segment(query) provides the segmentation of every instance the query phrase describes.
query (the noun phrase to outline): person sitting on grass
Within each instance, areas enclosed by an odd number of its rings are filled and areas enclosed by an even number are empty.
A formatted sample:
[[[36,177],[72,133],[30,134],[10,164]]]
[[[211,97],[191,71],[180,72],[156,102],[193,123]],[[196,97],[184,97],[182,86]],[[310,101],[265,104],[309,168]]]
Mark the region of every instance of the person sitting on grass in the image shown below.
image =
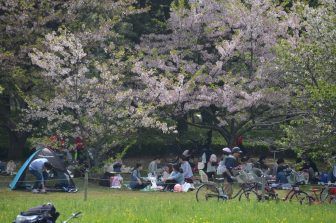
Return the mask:
[[[7,164],[6,168],[6,172],[7,174],[12,176],[12,174],[13,176],[16,169],[16,165],[14,161],[12,160],[10,160]]]
[[[190,159],[186,157],[182,157],[181,160],[181,168],[183,171],[184,181],[188,183],[193,183],[192,176],[193,178],[193,175],[191,167],[188,161]]]
[[[38,158],[31,162],[29,166],[29,171],[34,177],[35,175],[36,180],[33,186],[32,191],[33,193],[37,193],[39,192],[44,193],[46,192],[45,181],[47,180],[48,176],[48,172],[53,169],[53,167],[48,161],[46,158]]]
[[[154,176],[158,176],[158,164],[162,163],[161,162],[160,158],[159,157],[155,157],[150,163],[148,167],[148,173],[152,174]]]
[[[164,190],[170,191],[174,189],[175,184],[180,184],[180,185],[184,184],[184,178],[182,173],[184,173],[178,164],[174,164],[173,166],[173,170],[170,175],[165,181],[164,179]]]
[[[266,171],[268,172],[270,169],[268,165],[267,165],[265,161],[266,159],[266,155],[260,155],[259,160],[256,162],[255,167],[260,169],[265,172]]]
[[[137,190],[145,188],[148,184],[148,183],[143,180],[141,176],[140,171],[143,169],[142,164],[138,163],[137,163],[134,169],[132,170],[131,175],[130,188],[134,190]]]
[[[120,189],[122,184],[123,180],[122,176],[120,174],[112,173],[111,177],[110,178],[110,188]]]
[[[276,181],[279,183],[285,184],[288,183],[287,177],[288,175],[287,171],[289,167],[285,162],[283,158],[279,158],[277,161],[278,166],[277,169]]]
[[[173,170],[173,165],[171,164],[169,164],[163,167],[162,177],[161,175],[161,180],[164,181],[169,178],[169,177]]]

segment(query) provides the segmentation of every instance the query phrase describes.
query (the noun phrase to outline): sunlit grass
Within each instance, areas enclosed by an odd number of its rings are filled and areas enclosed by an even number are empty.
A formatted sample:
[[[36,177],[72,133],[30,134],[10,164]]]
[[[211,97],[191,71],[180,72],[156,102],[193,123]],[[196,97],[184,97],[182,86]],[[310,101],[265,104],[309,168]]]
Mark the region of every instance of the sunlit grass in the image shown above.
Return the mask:
[[[84,213],[79,222],[190,222],[229,222],[233,223],[260,222],[268,222],[272,223],[281,222],[303,222],[307,223],[326,222],[335,222],[335,215],[336,207],[331,205],[321,205],[303,206],[295,203],[281,202],[277,203],[273,202],[257,203],[239,202],[235,200],[223,202],[213,202],[202,204],[195,202],[195,192],[183,193],[159,192],[144,192],[122,191],[90,187],[87,202],[83,201],[84,195],[82,191],[74,194],[68,193],[61,193],[35,194],[28,192],[9,191],[4,188],[0,188],[0,222],[3,223],[12,221],[19,212],[27,209],[33,206],[49,202],[53,203],[61,214],[59,219],[63,220],[73,212],[80,211]]]

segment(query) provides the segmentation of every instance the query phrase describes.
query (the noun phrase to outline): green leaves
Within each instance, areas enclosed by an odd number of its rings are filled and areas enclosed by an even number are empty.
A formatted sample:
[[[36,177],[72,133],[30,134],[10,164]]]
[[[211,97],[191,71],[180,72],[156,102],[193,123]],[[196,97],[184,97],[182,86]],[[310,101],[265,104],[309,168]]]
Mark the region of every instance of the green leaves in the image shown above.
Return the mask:
[[[336,78],[335,74],[336,66],[336,46],[335,42],[336,36],[335,29],[336,19],[334,2],[330,1],[323,1],[321,5],[315,8],[302,4],[295,5],[290,16],[297,19],[297,30],[292,29],[290,41],[283,40],[276,49],[280,59],[278,61],[278,66],[285,74],[283,79],[285,83],[291,86],[292,96],[290,109],[295,110],[298,114],[295,119],[288,124],[283,126],[286,136],[282,141],[289,148],[296,148],[300,152],[305,151],[314,155],[319,154],[332,154],[335,150],[334,143],[336,132]],[[298,31],[300,35],[295,35]]]

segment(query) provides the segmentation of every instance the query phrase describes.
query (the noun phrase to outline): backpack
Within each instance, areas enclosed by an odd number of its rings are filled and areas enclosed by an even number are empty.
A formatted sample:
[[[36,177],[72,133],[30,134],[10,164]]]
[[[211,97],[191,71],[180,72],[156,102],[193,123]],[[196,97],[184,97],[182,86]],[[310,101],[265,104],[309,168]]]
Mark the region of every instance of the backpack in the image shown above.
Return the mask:
[[[55,223],[58,217],[59,217],[59,213],[56,210],[53,204],[49,203],[43,205],[34,207],[25,212],[20,212],[22,213],[18,215],[13,223]]]

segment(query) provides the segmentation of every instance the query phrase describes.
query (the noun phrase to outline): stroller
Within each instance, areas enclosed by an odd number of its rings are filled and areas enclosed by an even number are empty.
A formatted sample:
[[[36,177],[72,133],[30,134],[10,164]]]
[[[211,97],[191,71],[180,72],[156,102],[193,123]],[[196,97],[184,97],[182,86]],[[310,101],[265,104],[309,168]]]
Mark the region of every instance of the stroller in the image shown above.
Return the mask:
[[[56,209],[53,204],[49,203],[43,205],[31,208],[27,211],[23,212],[20,213],[13,222],[14,223],[56,223],[56,221],[60,214],[56,211]],[[73,214],[65,221],[62,222],[64,223],[68,223],[71,219],[76,218],[80,216],[81,212],[78,212]]]

